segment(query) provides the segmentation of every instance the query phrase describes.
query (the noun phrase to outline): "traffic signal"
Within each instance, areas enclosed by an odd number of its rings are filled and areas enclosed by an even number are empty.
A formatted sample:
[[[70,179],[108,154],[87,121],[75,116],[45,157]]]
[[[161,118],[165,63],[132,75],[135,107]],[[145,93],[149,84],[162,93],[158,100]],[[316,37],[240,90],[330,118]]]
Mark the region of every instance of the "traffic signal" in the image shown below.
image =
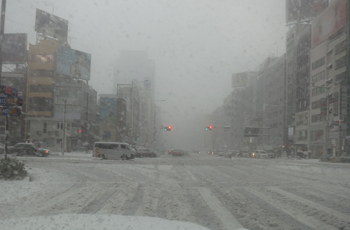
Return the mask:
[[[209,126],[209,130],[212,130],[213,126]]]
[[[214,126],[207,126],[206,129],[207,132],[208,130],[211,131],[213,127]]]
[[[206,131],[210,130],[209,129],[208,125],[206,128]]]
[[[163,128],[165,129],[163,130],[167,131],[171,131],[172,127],[171,126],[167,126]]]

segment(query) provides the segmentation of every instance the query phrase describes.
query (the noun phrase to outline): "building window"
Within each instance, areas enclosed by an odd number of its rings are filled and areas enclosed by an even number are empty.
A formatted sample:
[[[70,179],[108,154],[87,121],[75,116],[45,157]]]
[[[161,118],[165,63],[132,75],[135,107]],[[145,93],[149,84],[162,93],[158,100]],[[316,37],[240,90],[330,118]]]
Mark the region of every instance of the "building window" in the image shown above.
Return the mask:
[[[318,100],[313,102],[312,103],[312,107],[311,105],[312,109],[314,109],[320,108],[320,100]]]
[[[32,111],[51,111],[53,106],[53,103],[52,98],[46,98],[36,97],[32,97],[34,98],[30,98],[29,103],[29,110]]]
[[[341,68],[341,67],[345,66],[346,62],[346,56],[344,56],[340,58],[335,61],[335,69]]]
[[[345,50],[346,46],[346,40],[343,41],[335,46],[335,54],[339,53],[344,50]]]
[[[46,138],[48,139],[44,139],[44,143],[45,142],[47,147],[54,147],[54,143],[55,139],[53,138]]]
[[[53,86],[51,85],[30,85],[29,91],[32,92],[52,92],[53,90]]]
[[[30,73],[30,77],[53,77],[53,71],[45,70],[32,70]]]
[[[315,96],[325,93],[325,86],[323,85],[319,86],[316,87],[318,88],[313,88],[312,91],[312,96]]]
[[[312,70],[316,69],[324,65],[325,63],[325,57],[323,57],[321,58],[316,61],[312,63]]]
[[[312,76],[312,82],[314,83],[321,80],[325,79],[325,71],[321,71],[323,72],[320,72]]]
[[[47,131],[47,123],[45,123],[47,122],[43,123],[43,133],[46,133]]]
[[[314,131],[311,131],[310,134],[310,140],[313,141],[317,141],[323,139],[323,130],[318,130]]]

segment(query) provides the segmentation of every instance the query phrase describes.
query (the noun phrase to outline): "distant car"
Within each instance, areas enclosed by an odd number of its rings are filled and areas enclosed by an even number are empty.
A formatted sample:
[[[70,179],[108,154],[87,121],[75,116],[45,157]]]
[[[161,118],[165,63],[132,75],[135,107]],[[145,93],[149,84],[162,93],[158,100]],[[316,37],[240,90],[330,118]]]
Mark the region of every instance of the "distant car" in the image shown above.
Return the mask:
[[[185,154],[183,150],[179,149],[173,149],[172,152],[172,156],[184,156]]]
[[[33,143],[17,143],[14,147],[9,150],[9,153],[15,154],[18,156],[27,155],[31,155],[41,157],[46,157],[50,154],[50,150],[41,148],[37,148]]]
[[[168,155],[172,155],[172,151],[175,149],[169,149],[168,154]]]
[[[241,151],[235,150],[228,150],[227,153],[226,152],[224,156],[227,158],[231,158],[237,156],[237,154]]]
[[[275,158],[275,152],[272,150],[266,150],[267,154],[268,154],[268,158]]]
[[[156,153],[152,152],[147,148],[146,148],[140,147],[142,148],[137,148],[137,151],[136,156],[139,157],[156,157]]]
[[[268,158],[268,155],[266,151],[262,150],[256,150],[252,152],[251,155],[252,158]]]

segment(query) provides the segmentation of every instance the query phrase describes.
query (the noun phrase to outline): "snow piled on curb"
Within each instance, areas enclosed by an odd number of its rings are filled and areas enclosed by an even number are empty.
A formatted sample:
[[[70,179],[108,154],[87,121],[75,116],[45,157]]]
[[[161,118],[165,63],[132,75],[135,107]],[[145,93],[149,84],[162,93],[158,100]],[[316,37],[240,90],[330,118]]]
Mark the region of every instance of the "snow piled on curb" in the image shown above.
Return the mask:
[[[54,230],[62,229],[79,230],[77,229],[92,230],[98,229],[111,230],[150,230],[209,230],[206,228],[192,223],[188,223],[177,221],[172,221],[158,218],[134,216],[110,215],[97,215],[75,214],[65,214],[67,215],[43,216],[33,217],[27,218],[0,220],[1,229],[21,230],[36,229]]]

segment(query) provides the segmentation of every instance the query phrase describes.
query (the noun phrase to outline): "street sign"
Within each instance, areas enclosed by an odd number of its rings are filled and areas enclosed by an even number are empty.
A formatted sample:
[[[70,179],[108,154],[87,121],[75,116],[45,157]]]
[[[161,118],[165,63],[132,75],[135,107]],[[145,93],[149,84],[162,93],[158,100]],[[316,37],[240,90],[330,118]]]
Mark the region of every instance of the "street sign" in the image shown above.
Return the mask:
[[[15,97],[0,97],[0,105],[17,105],[22,106],[22,99]]]
[[[0,93],[2,93],[8,96],[13,96],[17,97],[18,96],[18,92],[17,89],[10,87],[2,85],[0,85]]]
[[[17,116],[21,114],[21,110],[18,108],[1,107],[0,108],[0,115],[8,116],[7,115],[13,116]]]

